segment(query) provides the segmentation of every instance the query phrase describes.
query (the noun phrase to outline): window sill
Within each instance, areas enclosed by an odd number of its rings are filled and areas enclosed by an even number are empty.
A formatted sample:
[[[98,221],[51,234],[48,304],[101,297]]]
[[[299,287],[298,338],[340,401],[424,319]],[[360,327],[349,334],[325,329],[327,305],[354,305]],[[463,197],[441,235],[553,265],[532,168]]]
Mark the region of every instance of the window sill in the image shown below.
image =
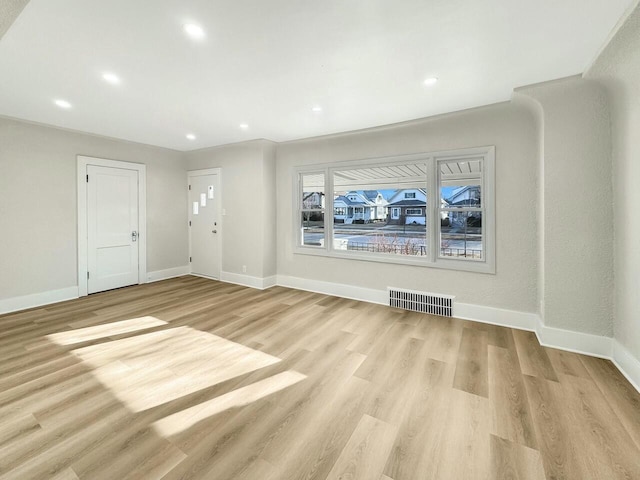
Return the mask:
[[[439,258],[435,261],[431,261],[428,257],[420,257],[378,254],[371,254],[363,252],[343,252],[334,250],[330,251],[323,247],[312,247],[296,246],[293,253],[299,255],[307,255],[340,259],[392,264],[423,267],[440,269],[462,271],[474,273],[495,274],[495,266],[486,261],[476,260],[457,260],[453,259]]]

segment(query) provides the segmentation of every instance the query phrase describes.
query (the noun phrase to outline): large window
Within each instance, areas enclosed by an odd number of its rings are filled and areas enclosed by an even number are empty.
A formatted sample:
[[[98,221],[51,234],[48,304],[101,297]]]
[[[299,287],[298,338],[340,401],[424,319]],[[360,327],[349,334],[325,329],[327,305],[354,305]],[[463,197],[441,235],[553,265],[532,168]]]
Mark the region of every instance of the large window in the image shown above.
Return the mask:
[[[459,151],[340,163],[297,169],[296,231],[301,232],[296,241],[296,253],[319,255],[494,273],[494,198],[493,187],[494,147],[484,147]],[[334,215],[325,215],[326,210]]]

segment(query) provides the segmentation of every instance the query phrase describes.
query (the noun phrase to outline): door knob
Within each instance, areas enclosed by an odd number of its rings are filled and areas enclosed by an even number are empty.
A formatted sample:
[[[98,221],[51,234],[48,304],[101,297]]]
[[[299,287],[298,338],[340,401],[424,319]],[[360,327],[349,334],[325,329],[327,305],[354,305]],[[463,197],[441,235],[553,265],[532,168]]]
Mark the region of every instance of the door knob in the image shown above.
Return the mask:
[[[217,233],[217,230],[212,230],[212,233]]]

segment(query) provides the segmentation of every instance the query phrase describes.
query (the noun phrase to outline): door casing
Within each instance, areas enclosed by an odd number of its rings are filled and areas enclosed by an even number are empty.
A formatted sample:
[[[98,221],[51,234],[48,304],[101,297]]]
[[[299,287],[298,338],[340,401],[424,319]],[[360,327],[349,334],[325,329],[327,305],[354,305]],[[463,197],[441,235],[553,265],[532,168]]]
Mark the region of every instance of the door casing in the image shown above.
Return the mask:
[[[138,171],[139,186],[138,207],[138,229],[139,234],[138,241],[138,284],[147,282],[146,248],[146,165],[142,164],[84,156],[78,155],[77,160],[77,201],[78,209],[77,213],[78,235],[78,296],[88,296],[87,270],[88,266],[88,249],[87,236],[88,232],[87,217],[87,165],[93,165]]]

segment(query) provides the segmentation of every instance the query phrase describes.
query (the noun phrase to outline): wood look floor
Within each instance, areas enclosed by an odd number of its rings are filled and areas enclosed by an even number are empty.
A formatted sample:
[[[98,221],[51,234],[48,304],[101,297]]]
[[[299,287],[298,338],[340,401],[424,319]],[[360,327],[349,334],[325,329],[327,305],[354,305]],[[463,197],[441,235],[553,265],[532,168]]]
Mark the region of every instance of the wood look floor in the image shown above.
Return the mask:
[[[0,317],[0,479],[211,479],[216,480],[361,479],[365,480],[474,479],[640,479],[640,396],[609,361],[541,347],[532,333],[461,320],[411,313],[382,306],[277,287],[264,292],[190,276],[117,290]]]

